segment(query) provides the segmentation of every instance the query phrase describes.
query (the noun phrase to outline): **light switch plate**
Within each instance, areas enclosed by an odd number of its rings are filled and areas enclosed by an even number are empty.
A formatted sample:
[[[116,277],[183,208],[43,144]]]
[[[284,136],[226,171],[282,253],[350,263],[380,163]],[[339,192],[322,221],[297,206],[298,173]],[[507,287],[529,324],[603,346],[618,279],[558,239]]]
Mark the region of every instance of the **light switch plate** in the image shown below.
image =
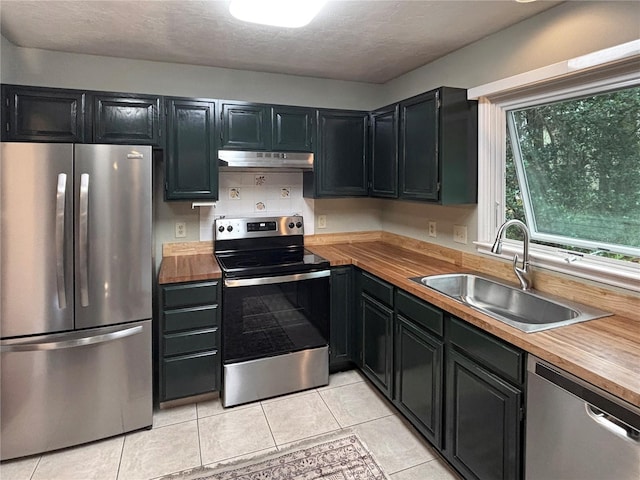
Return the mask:
[[[453,234],[453,241],[459,243],[463,244],[467,244],[467,228],[466,226],[454,225]]]
[[[323,229],[327,227],[326,226],[327,219],[326,215],[319,215],[317,219],[317,225],[319,229]]]

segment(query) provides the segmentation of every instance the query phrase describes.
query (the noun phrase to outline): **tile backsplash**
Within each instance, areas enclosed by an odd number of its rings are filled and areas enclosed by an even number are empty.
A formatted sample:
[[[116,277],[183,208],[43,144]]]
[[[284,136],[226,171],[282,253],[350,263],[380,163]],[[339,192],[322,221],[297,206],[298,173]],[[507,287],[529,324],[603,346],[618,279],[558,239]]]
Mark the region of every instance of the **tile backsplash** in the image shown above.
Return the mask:
[[[305,216],[305,234],[313,234],[313,200],[304,199],[302,195],[302,172],[286,172],[264,171],[222,171],[219,175],[219,199],[214,207],[200,207],[200,240],[213,240],[213,221],[220,216],[239,216],[243,217],[256,216],[271,216],[301,214]]]

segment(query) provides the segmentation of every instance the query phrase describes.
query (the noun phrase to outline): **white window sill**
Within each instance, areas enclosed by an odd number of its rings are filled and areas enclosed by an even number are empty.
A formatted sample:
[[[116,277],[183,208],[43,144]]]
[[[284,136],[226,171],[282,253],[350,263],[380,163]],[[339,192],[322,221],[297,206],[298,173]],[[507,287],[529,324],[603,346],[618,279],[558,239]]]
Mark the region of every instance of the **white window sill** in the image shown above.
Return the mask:
[[[618,261],[586,255],[575,254],[550,248],[531,245],[529,250],[530,262],[533,267],[537,267],[625,289],[635,292],[640,292],[640,264]],[[521,242],[510,241],[506,240],[503,244],[502,254],[497,255],[490,252],[493,243],[475,242],[479,253],[511,260],[516,253],[521,261],[522,255],[522,246]]]

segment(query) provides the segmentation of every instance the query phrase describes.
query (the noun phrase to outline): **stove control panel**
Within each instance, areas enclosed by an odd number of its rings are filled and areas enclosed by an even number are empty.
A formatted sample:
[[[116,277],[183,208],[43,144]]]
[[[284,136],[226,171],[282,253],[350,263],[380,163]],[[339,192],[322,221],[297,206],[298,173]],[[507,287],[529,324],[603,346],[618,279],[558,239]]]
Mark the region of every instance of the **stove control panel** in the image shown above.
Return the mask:
[[[285,216],[281,217],[234,218],[224,218],[216,219],[214,225],[214,236],[215,240],[228,240],[269,237],[274,237],[296,235],[304,235],[304,222],[302,216]]]

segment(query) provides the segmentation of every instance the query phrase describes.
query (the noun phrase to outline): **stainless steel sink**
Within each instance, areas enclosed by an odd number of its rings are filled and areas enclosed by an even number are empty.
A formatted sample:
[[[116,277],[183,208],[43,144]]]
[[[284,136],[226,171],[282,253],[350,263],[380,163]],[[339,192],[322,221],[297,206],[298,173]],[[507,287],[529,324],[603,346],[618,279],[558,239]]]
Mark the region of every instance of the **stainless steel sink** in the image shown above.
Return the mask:
[[[592,307],[559,298],[532,290],[525,291],[508,285],[488,277],[469,274],[447,274],[412,278],[412,280],[457,300],[481,312],[527,333],[550,329],[607,316],[611,314]]]

